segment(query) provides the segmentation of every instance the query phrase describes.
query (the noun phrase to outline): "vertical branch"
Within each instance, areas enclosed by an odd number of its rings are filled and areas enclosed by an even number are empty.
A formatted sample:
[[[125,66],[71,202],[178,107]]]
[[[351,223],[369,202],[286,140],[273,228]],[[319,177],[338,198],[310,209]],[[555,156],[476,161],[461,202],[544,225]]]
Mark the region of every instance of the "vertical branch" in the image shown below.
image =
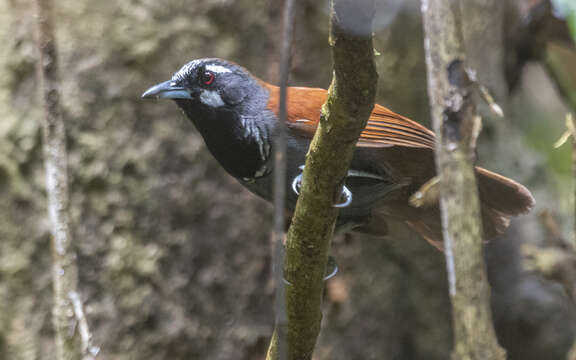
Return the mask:
[[[338,211],[333,205],[339,201],[343,183],[359,136],[374,106],[377,78],[373,55],[372,34],[372,23],[374,11],[374,0],[332,0],[330,42],[334,64],[334,76],[326,103],[323,108],[321,119],[308,153],[304,171],[301,191],[289,231],[286,247],[285,275],[290,284],[286,290],[286,300],[288,319],[287,343],[288,347],[288,359],[306,360],[311,358],[320,329],[322,293],[329,248]]]
[[[434,129],[438,137],[435,150],[437,169],[440,180],[441,205],[446,258],[450,284],[450,292],[453,310],[453,323],[455,335],[453,359],[505,359],[505,352],[498,344],[493,327],[490,306],[490,293],[483,255],[483,239],[478,195],[473,163],[476,138],[480,130],[480,120],[477,115],[471,92],[472,85],[465,68],[465,54],[461,21],[460,0],[423,0],[422,7],[425,29],[426,60],[428,69],[428,88],[431,104]]]
[[[86,350],[83,354],[76,329],[79,314],[83,315],[83,311],[78,311],[79,304],[75,309],[72,298],[77,299],[78,274],[75,251],[69,233],[67,161],[64,124],[62,119],[59,98],[59,84],[57,64],[57,55],[53,25],[51,0],[36,0],[37,32],[37,41],[39,53],[38,64],[38,73],[44,108],[44,116],[42,121],[48,204],[48,210],[51,227],[51,239],[53,262],[52,271],[54,295],[53,318],[56,334],[56,341],[57,359],[61,360],[90,358],[91,346],[85,346]],[[88,329],[83,325],[84,331]]]
[[[291,60],[290,50],[292,41],[294,17],[294,0],[286,0],[284,9],[283,22],[283,28],[280,65],[280,75],[279,84],[280,88],[279,119],[274,145],[274,226],[273,243],[274,253],[273,262],[275,285],[275,304],[274,308],[275,318],[275,331],[269,349],[269,357],[275,357],[281,360],[286,359],[286,336],[287,320],[283,269],[284,259],[284,244],[286,183],[286,154],[287,150],[286,131],[287,112],[286,108],[287,94],[287,89]]]

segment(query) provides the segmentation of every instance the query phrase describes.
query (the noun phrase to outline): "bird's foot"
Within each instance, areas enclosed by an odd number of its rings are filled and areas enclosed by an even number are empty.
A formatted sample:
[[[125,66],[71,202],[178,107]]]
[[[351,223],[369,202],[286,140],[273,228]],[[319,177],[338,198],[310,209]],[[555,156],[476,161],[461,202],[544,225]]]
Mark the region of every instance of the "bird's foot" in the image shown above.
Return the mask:
[[[323,280],[325,281],[330,279],[332,278],[338,273],[339,269],[338,265],[334,256],[330,255],[328,257],[326,268],[325,275]]]
[[[334,207],[339,208],[343,208],[349,206],[352,202],[352,192],[344,185],[342,188],[341,198],[342,202],[333,205]],[[300,195],[301,184],[302,180],[302,174],[298,174],[292,182],[292,190],[298,195]],[[303,171],[304,169],[304,164],[298,168]]]
[[[344,200],[340,203],[332,205],[334,206],[332,207],[340,208],[344,208],[348,206],[352,203],[352,192],[345,186],[344,185],[342,189],[341,198]]]

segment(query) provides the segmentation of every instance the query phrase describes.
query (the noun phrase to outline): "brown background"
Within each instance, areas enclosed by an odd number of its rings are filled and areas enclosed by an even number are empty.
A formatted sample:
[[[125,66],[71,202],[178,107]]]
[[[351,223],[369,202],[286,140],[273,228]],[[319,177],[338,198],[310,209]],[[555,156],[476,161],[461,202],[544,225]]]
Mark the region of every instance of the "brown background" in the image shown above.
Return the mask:
[[[195,58],[216,56],[236,61],[268,81],[276,81],[280,4],[263,0],[169,0],[81,1],[57,0],[56,20],[65,118],[68,130],[73,234],[78,244],[81,290],[96,345],[101,347],[100,359],[262,359],[273,326],[269,239],[271,208],[225,174],[205,148],[199,135],[173,104],[141,101],[139,96],[149,86],[166,79],[184,63]],[[46,216],[37,84],[34,73],[35,56],[32,4],[29,0],[6,0],[0,3],[0,206],[0,359],[53,359],[49,236]],[[451,347],[450,314],[442,254],[401,227],[393,224],[390,239],[343,236],[335,240],[333,253],[340,265],[340,275],[328,282],[324,320],[317,359],[447,359]],[[520,66],[515,37],[506,46],[509,65],[487,81],[510,115],[504,120],[487,119],[479,151],[482,165],[526,183],[534,192],[540,208],[567,214],[570,205],[567,198],[569,157],[566,151],[553,152],[550,145],[562,131],[564,108],[546,72],[536,63]],[[522,242],[538,243],[544,237],[534,213],[516,221],[506,237],[488,244],[489,271],[493,286],[493,305],[498,334],[511,359],[563,359],[575,330],[574,312],[561,287],[523,270],[518,248]],[[428,116],[420,14],[417,1],[380,1],[376,37],[377,61],[380,77],[378,102],[427,125]],[[332,73],[327,40],[327,4],[304,0],[299,4],[292,79],[294,85],[327,87]],[[492,49],[473,43],[479,68]],[[511,34],[520,15],[507,22]],[[503,83],[504,73],[515,82]]]

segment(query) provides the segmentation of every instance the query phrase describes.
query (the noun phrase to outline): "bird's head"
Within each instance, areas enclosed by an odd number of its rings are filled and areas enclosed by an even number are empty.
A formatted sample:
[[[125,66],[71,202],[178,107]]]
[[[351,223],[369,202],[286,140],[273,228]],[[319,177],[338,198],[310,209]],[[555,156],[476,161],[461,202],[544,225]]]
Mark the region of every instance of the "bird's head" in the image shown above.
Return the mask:
[[[215,58],[207,58],[192,61],[186,64],[172,76],[170,80],[158,84],[148,89],[141,97],[146,98],[165,98],[174,100],[189,114],[223,109],[244,108],[248,104],[248,100],[255,100],[259,103],[266,100],[258,98],[264,96],[262,89],[257,80],[246,70],[240,66],[227,61]],[[241,109],[243,113],[250,112],[250,108],[254,107],[254,103],[246,109]]]
[[[236,64],[219,59],[209,58],[190,61],[174,74],[171,79],[156,85],[144,92],[143,98],[161,98],[174,100],[196,126],[212,153],[229,173],[238,178],[251,179],[263,176],[268,171],[267,164],[270,155],[271,143],[270,135],[275,119],[274,114],[266,108],[270,95],[264,84],[252,76],[248,71]]]

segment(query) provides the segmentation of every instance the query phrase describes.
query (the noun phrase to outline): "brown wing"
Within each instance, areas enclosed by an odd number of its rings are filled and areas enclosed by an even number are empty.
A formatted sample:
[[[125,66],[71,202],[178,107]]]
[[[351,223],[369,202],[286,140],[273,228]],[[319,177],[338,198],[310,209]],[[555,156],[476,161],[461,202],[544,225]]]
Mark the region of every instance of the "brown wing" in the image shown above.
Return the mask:
[[[376,104],[365,128],[361,134],[358,145],[362,147],[385,147],[397,145],[399,146],[423,148],[433,148],[435,139],[434,133],[418,123],[396,113],[381,105]]]
[[[381,105],[376,104],[365,128],[362,133],[358,142],[358,147],[383,147],[398,146],[422,148],[433,148],[435,138],[434,133],[417,123],[392,111]],[[287,99],[288,121],[288,127],[303,136],[312,137],[318,125],[321,109],[327,97],[327,90],[318,88],[289,87]],[[279,97],[279,88],[263,82],[262,86],[268,89],[270,95],[268,108],[278,115]]]
[[[414,190],[430,179],[435,173],[433,153],[435,134],[416,122],[395,113],[383,106],[376,105],[358,142],[359,147],[383,148],[377,152],[379,161],[387,164],[389,170],[411,179]],[[508,225],[511,217],[528,211],[534,206],[534,200],[528,189],[512,180],[484,169],[477,167],[478,182],[482,205],[482,213],[485,235],[490,237],[503,232]],[[287,105],[288,113],[288,127],[302,136],[312,137],[318,125],[321,108],[327,97],[327,91],[322,89],[290,87],[288,91]],[[384,215],[399,218],[410,225],[425,238],[434,244],[441,244],[442,235],[439,209],[437,205],[417,209],[409,205],[408,198],[411,193],[407,193],[380,209]],[[269,108],[277,114],[278,108],[279,88],[262,83],[270,92]],[[391,209],[388,213],[385,209]]]

